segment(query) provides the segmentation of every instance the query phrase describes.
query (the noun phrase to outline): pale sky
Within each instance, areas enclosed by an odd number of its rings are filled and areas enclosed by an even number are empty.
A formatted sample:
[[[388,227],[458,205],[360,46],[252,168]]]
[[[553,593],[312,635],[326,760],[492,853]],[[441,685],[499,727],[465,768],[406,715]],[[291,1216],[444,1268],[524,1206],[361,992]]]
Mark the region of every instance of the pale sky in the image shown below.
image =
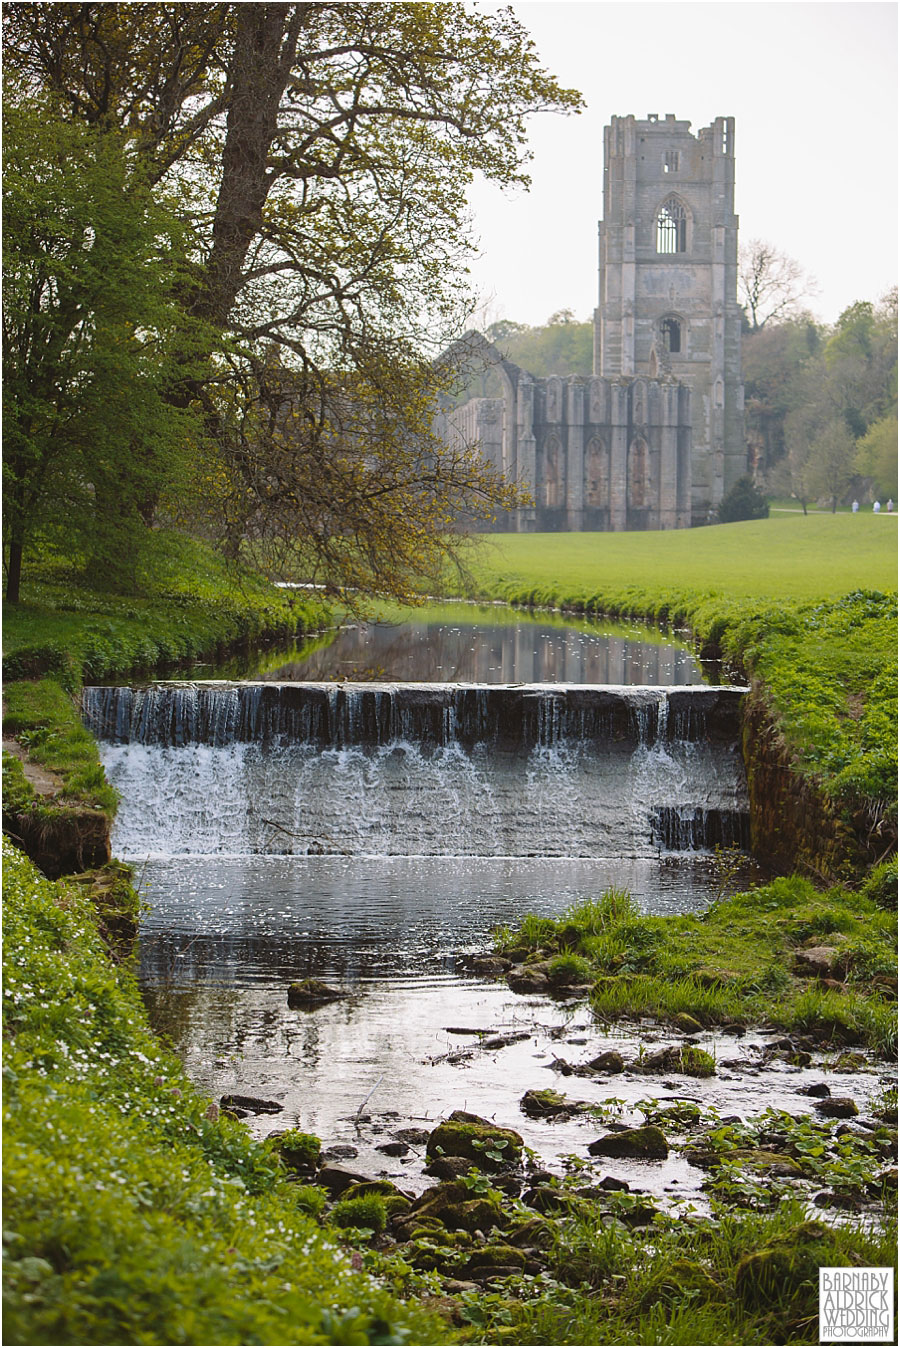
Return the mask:
[[[673,114],[691,122],[694,135],[717,116],[735,116],[736,200],[741,239],[763,238],[798,260],[820,285],[808,308],[827,323],[857,299],[876,300],[897,281],[897,5],[891,0],[825,3],[815,0],[529,0],[512,6],[534,40],[542,62],[563,86],[579,88],[588,106],[579,117],[541,114],[529,122],[531,192],[505,193],[479,182],[469,196],[482,253],[471,272],[484,303],[475,318],[480,327],[502,317],[539,325],[558,309],[572,309],[579,320],[589,318],[597,301],[597,222],[602,216],[603,129],[613,115]]]

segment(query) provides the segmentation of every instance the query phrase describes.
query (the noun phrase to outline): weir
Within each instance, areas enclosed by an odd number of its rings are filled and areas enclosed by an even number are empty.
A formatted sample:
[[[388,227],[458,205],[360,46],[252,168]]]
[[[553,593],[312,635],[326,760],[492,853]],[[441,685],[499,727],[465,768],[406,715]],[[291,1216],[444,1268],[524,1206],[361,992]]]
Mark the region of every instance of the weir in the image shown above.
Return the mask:
[[[82,716],[98,739],[109,778],[122,797],[113,840],[118,855],[292,855],[644,857],[748,842],[748,802],[739,742],[742,689],[730,687],[608,687],[543,684],[522,685],[271,683],[163,682],[143,688],[85,688]]]

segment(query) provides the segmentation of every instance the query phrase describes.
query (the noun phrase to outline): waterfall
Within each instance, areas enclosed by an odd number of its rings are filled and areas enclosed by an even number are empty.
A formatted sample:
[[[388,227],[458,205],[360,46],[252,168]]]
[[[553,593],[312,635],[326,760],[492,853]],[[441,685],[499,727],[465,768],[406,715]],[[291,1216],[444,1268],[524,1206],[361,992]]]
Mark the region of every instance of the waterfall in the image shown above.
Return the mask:
[[[85,688],[82,706],[85,723],[99,739],[108,776],[122,798],[113,841],[119,855],[270,854],[639,857],[747,841],[747,794],[739,748],[740,688],[679,687],[671,688],[532,685],[235,683],[157,683],[145,688]]]

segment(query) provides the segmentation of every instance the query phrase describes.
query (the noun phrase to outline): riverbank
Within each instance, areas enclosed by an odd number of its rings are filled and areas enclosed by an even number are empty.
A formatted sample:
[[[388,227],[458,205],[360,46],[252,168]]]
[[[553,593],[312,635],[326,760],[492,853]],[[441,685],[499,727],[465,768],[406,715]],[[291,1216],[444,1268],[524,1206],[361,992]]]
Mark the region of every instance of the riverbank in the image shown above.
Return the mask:
[[[593,1061],[597,1029],[583,1031],[580,1051],[558,1043],[553,1089],[523,1076],[520,1109],[491,1123],[468,1115],[405,1131],[397,1118],[393,1156],[412,1152],[427,1169],[424,1186],[360,1171],[336,1149],[323,1157],[319,1140],[276,1129],[256,1142],[228,1108],[271,1109],[264,1099],[204,1099],[150,1032],[130,963],[99,932],[87,878],[49,883],[4,842],[6,1063],[6,1342],[521,1343],[797,1343],[814,1341],[818,1265],[892,1265],[896,1093],[884,1092],[845,1039],[792,1049],[814,1060],[815,1100],[730,1121],[702,1094],[735,1067],[715,1060],[711,1076],[689,1025],[641,1023],[635,1062]],[[572,975],[598,972],[593,936],[573,954],[573,915],[558,923],[526,925],[503,943],[532,965],[564,937],[555,972],[557,996]],[[520,1150],[522,1115],[538,1117],[547,1134],[574,1110],[584,1125],[561,1173]],[[664,1191],[660,1176],[675,1157],[703,1181],[704,1212]],[[651,1060],[658,1033],[692,1047],[694,1057],[653,1070]],[[654,946],[620,904],[609,954],[627,936],[633,950]],[[731,931],[731,966],[750,967],[759,929],[748,921],[743,936]],[[744,917],[767,923],[775,889],[769,886],[742,900]],[[783,1042],[772,1040],[786,1084],[805,1082],[812,1069],[790,1064]],[[731,1046],[751,1076],[759,1071],[751,1036]],[[828,921],[845,925],[852,897],[831,895]],[[765,969],[767,987],[793,976],[773,959]],[[890,913],[865,907],[886,942]],[[474,1053],[514,1052],[475,1035]],[[609,979],[599,978],[591,995],[595,1019]],[[793,902],[777,914],[797,938]],[[562,1056],[592,1059],[566,1071]],[[602,1099],[588,1111],[579,1101],[599,1091]]]
[[[508,937],[528,975],[543,975],[548,995],[576,974],[590,990],[591,1024],[632,1016],[645,1018],[635,1056],[676,1047],[659,1078],[646,1074],[646,1109],[626,1121],[616,1102],[616,1073],[609,1074],[609,1104],[591,1117],[607,1149],[578,1151],[562,1175],[526,1163],[504,1169],[502,1134],[481,1138],[482,1171],[471,1174],[472,1154],[454,1180],[433,1172],[425,1206],[381,1180],[361,1191],[323,1174],[314,1141],[262,1142],[189,1084],[177,1060],[151,1035],[125,954],[138,903],[123,874],[50,884],[9,851],[4,875],[6,927],[8,1316],[7,1342],[248,1342],[789,1343],[814,1341],[818,1265],[890,1266],[896,1256],[890,1165],[897,1100],[874,1089],[839,1117],[804,1107],[727,1121],[692,1099],[711,1078],[684,1072],[685,1065],[706,1069],[709,1052],[678,1014],[738,1033],[781,1004],[784,1060],[808,1053],[833,1098],[841,1099],[847,1055],[889,1052],[890,1000],[875,988],[891,941],[890,876],[865,895],[817,895],[800,881],[775,882],[721,909],[723,944],[706,949],[717,918],[659,939],[652,920],[623,915],[595,947],[595,934],[535,931]],[[824,620],[838,679],[851,666],[865,672],[873,638],[891,624],[883,598],[858,595],[843,603],[793,611],[736,606],[716,633],[724,600],[709,600],[708,639],[730,634],[786,672]],[[624,1129],[658,1129],[668,1151],[709,1177],[709,1214],[673,1209],[657,1192],[659,1160],[647,1153],[621,1160]],[[19,729],[35,749],[55,753],[62,710],[25,707]],[[579,1097],[523,1080],[548,1126]],[[826,965],[801,982],[793,962],[812,940],[830,950]],[[673,968],[683,938],[682,962],[702,956],[711,984],[705,988],[694,967]],[[432,1144],[432,1164],[454,1157],[446,1135]],[[76,661],[98,648],[90,617]],[[853,732],[834,712],[838,752]],[[76,769],[58,762],[58,776],[77,792]],[[641,1171],[623,1188],[616,1164]],[[97,902],[106,891],[110,921],[98,917]],[[800,695],[786,702],[788,717],[806,704]],[[765,969],[753,973],[766,935]],[[517,1117],[496,1120],[515,1134]],[[693,1001],[671,996],[691,985]]]
[[[761,859],[779,871],[798,870],[824,881],[862,877],[868,868],[895,853],[897,845],[897,762],[896,745],[897,657],[896,538],[870,519],[854,534],[854,518],[786,521],[757,521],[698,530],[649,535],[498,535],[490,538],[472,561],[471,595],[526,606],[544,605],[580,614],[601,613],[689,630],[702,656],[720,658],[750,683],[744,749],[751,799],[752,848]],[[861,588],[877,581],[885,591]]]
[[[105,864],[110,858],[109,833],[117,798],[105,779],[94,739],[82,726],[76,697],[84,681],[146,678],[151,671],[184,671],[203,659],[221,660],[258,642],[290,639],[330,623],[330,612],[321,601],[280,589],[243,568],[228,566],[207,548],[182,536],[168,534],[152,569],[138,577],[134,594],[107,594],[85,586],[75,565],[46,559],[26,574],[20,605],[4,605],[4,719],[3,828],[47,873],[53,877]]]

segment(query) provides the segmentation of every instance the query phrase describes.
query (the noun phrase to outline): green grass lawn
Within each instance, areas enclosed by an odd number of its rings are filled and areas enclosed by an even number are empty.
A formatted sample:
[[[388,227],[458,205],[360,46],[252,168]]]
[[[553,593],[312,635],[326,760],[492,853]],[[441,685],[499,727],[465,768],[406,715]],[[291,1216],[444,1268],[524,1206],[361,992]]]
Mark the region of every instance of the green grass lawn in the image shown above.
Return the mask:
[[[766,519],[687,530],[657,532],[490,535],[478,540],[471,562],[476,593],[508,598],[526,587],[536,587],[564,603],[570,597],[640,590],[658,595],[663,591],[692,591],[694,595],[809,600],[833,598],[856,589],[895,590],[897,583],[897,516],[848,515],[804,515],[785,512]]]

